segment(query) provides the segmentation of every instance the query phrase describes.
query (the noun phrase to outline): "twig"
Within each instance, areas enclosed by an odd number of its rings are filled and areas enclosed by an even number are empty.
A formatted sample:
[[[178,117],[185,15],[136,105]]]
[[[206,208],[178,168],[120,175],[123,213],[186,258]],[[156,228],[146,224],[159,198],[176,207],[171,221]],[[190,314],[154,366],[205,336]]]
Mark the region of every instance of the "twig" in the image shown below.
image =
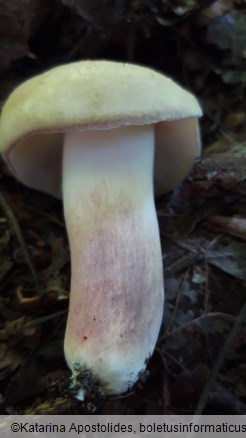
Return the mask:
[[[165,333],[170,332],[171,327],[173,323],[175,317],[179,304],[181,298],[183,294],[185,281],[186,281],[189,273],[189,269],[187,269],[183,277],[179,286],[177,297],[175,303],[174,309],[167,324],[167,326],[163,334],[164,337]]]
[[[200,249],[203,252],[204,256],[205,274],[205,285],[204,302],[204,313],[205,315],[208,311],[209,304],[210,292],[208,286],[209,272],[208,261],[206,251],[201,246]]]
[[[187,375],[191,377],[191,374],[189,370],[179,361],[172,355],[168,352],[165,350],[164,349],[163,353],[169,360],[174,362],[176,366],[177,366],[182,369],[183,372]],[[176,378],[177,376],[168,369],[169,373],[171,376]]]
[[[220,351],[214,364],[210,378],[205,386],[199,401],[195,410],[194,415],[201,415],[205,407],[211,390],[215,382],[220,369],[224,362],[227,353],[230,347],[246,319],[246,300],[234,323],[224,344]]]
[[[21,229],[15,216],[13,212],[7,202],[2,192],[0,190],[0,202],[3,209],[8,220],[11,225],[14,232],[22,250],[26,259],[26,261],[32,275],[36,290],[38,295],[42,296],[44,293],[43,289],[39,280],[33,263],[31,259],[30,254],[22,233]]]
[[[168,338],[170,338],[174,336],[179,332],[188,328],[195,324],[200,324],[198,323],[204,319],[211,318],[212,318],[225,320],[229,322],[233,322],[235,319],[235,317],[221,312],[211,312],[209,313],[200,315],[200,316],[185,324],[178,327],[171,332],[166,332],[162,335],[159,337],[158,342],[159,343]]]
[[[175,262],[170,266],[165,269],[165,276],[168,277],[173,275],[183,270],[195,265],[195,264],[200,263],[204,260],[204,254],[194,254],[183,257],[179,260]]]
[[[63,316],[63,315],[67,314],[68,311],[67,310],[63,310],[61,311],[55,312],[51,314],[36,318],[31,320],[26,323],[26,325],[32,324],[33,323],[42,324],[57,317]]]
[[[61,221],[55,217],[45,211],[42,210],[38,208],[33,207],[28,205],[27,208],[29,210],[39,215],[44,216],[42,217],[50,222],[52,221],[55,225],[57,225],[62,228],[64,229],[65,227],[64,222]]]
[[[168,373],[166,372],[164,373],[162,369],[162,385],[161,390],[162,410],[162,415],[167,415],[169,412],[169,396],[168,379],[167,377]],[[162,351],[158,348],[156,348],[156,351],[158,351],[160,357],[162,362],[163,367],[165,371],[169,371],[168,368],[165,357],[164,356]]]

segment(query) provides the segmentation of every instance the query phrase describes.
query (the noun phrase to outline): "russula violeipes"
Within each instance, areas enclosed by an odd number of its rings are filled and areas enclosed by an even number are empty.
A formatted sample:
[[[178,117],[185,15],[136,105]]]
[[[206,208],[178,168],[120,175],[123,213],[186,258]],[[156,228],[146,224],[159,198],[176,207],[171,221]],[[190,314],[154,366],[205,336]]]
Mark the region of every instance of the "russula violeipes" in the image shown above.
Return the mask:
[[[200,149],[197,117],[201,116],[200,106],[194,97],[168,78],[150,69],[130,64],[102,61],[82,61],[53,69],[25,82],[12,93],[3,107],[0,123],[0,150],[16,177],[26,185],[63,198],[66,224],[70,243],[72,271],[70,305],[65,338],[65,356],[73,375],[73,382],[79,386],[81,398],[95,388],[100,394],[118,394],[124,392],[134,384],[143,370],[154,349],[163,316],[163,277],[161,248],[153,194],[153,168],[158,192],[164,192],[180,182],[188,173]]]

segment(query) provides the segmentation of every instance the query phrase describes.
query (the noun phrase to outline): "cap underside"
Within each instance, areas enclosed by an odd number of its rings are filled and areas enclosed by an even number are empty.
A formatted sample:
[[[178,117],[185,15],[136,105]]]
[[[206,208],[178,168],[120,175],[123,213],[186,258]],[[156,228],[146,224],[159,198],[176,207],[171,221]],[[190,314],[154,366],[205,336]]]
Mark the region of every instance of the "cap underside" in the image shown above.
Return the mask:
[[[26,184],[57,196],[60,183],[60,167],[62,151],[63,135],[67,130],[78,129],[110,129],[126,125],[140,125],[194,118],[201,116],[201,110],[196,98],[168,78],[150,69],[135,65],[104,61],[83,61],[57,67],[27,81],[16,89],[10,96],[3,108],[0,121],[0,151],[17,177]],[[199,137],[196,133],[197,146],[195,150],[199,151]],[[180,123],[180,134],[179,139],[181,142],[183,128]],[[192,122],[193,130],[197,131],[197,123]],[[37,172],[37,166],[44,171]],[[29,175],[27,182],[25,174]],[[43,176],[46,181],[42,183]]]

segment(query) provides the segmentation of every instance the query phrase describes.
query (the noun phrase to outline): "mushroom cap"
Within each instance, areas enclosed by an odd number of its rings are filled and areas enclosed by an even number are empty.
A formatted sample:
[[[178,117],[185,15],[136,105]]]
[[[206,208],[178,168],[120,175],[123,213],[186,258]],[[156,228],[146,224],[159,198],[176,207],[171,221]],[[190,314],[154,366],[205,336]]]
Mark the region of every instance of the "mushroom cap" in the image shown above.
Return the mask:
[[[59,197],[61,192],[61,167],[63,139],[66,132],[76,129],[80,130],[111,129],[126,125],[134,125],[155,124],[157,149],[156,168],[159,192],[167,191],[183,179],[189,171],[195,157],[200,153],[200,142],[196,118],[202,115],[201,109],[195,97],[167,77],[151,69],[137,65],[106,61],[93,61],[89,60],[72,63],[54,68],[25,82],[14,90],[3,107],[0,122],[0,150],[15,176],[24,184]],[[159,160],[165,161],[165,169],[159,167]],[[165,159],[165,146],[169,151]],[[183,119],[187,120],[188,124],[182,123]],[[167,163],[171,160],[173,168]],[[169,175],[162,174],[164,169]]]

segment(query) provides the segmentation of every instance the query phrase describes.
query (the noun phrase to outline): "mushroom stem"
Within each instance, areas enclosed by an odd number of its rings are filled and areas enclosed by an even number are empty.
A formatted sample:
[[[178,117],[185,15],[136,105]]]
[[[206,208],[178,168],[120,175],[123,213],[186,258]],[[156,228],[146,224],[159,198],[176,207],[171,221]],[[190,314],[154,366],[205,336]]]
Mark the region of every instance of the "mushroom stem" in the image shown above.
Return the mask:
[[[163,283],[162,260],[158,226],[153,196],[153,177],[154,131],[152,126],[129,126],[113,129],[95,131],[71,132],[66,134],[64,148],[63,173],[63,193],[65,217],[71,250],[72,271],[70,305],[65,338],[65,354],[67,362],[73,374],[73,379],[83,396],[96,389],[100,394],[117,394],[125,391],[132,386],[146,367],[146,362],[154,350],[162,319],[163,309]]]

